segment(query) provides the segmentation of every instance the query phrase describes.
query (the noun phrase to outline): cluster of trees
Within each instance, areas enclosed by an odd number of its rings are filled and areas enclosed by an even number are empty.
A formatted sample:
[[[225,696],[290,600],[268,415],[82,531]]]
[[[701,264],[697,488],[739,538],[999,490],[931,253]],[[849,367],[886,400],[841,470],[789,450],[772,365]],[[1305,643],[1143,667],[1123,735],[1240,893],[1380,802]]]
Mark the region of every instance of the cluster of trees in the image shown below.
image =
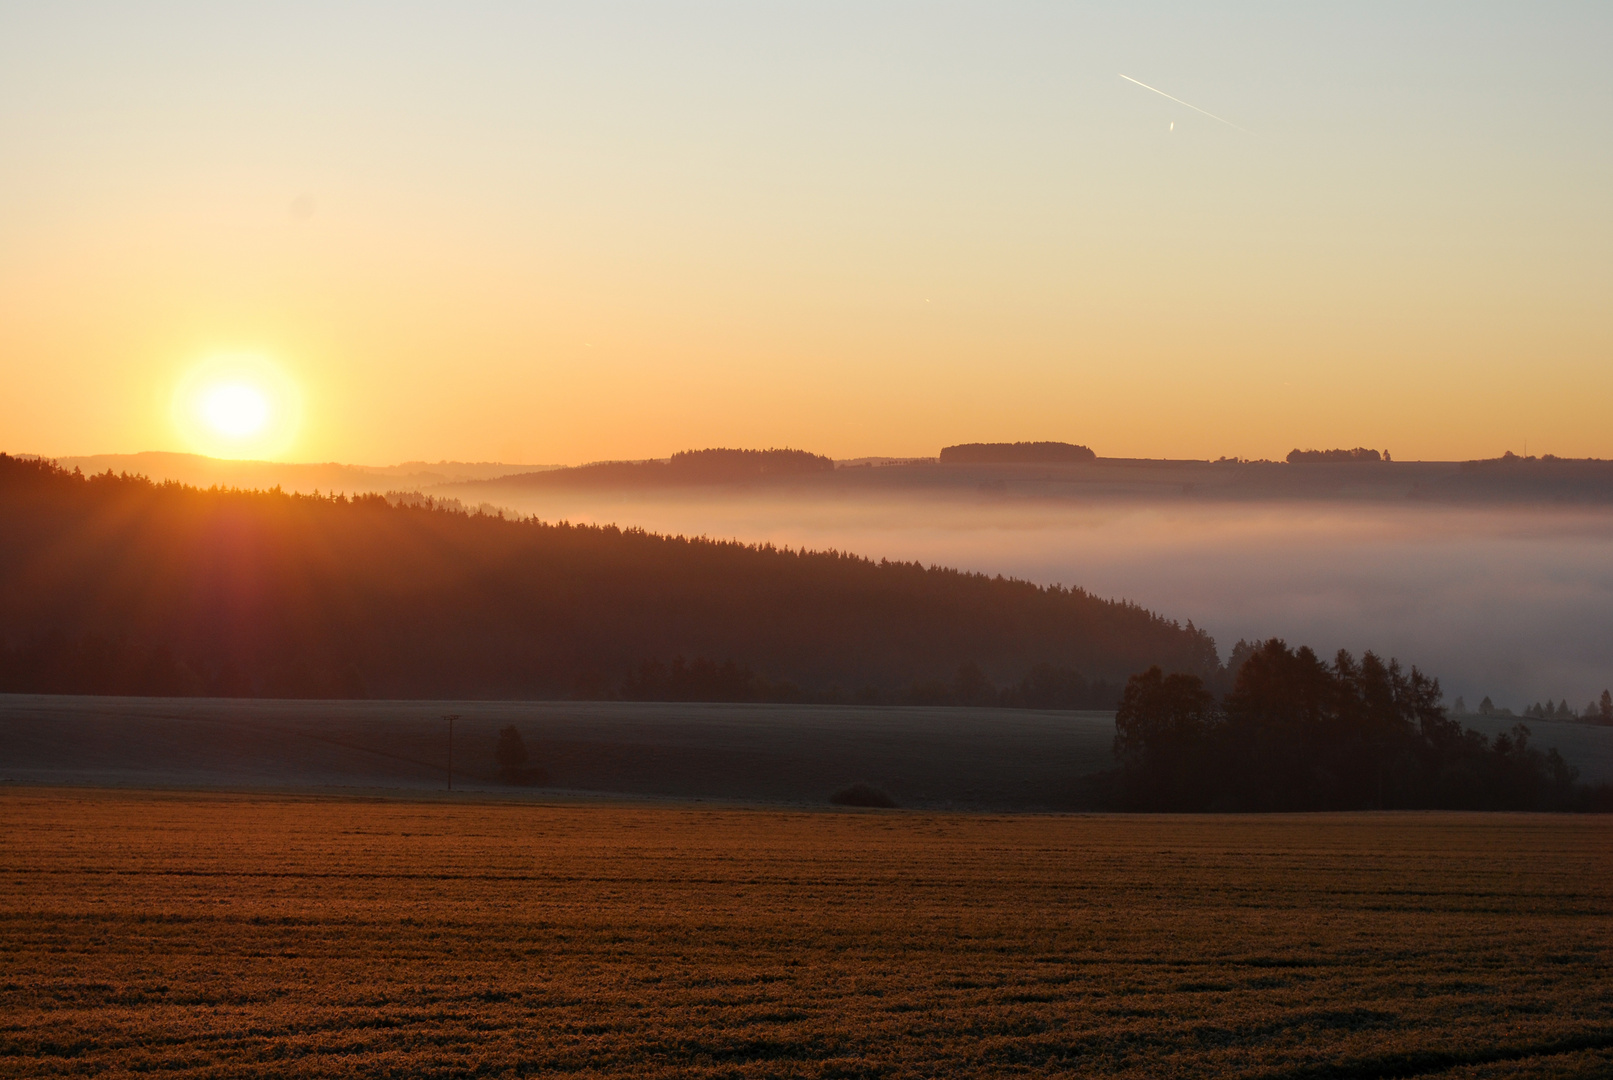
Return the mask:
[[[1596,723],[1613,725],[1613,692],[1604,690],[1599,700],[1588,702],[1577,714],[1566,697],[1558,703],[1548,699],[1544,705],[1538,702],[1524,710],[1524,716],[1537,719],[1582,720]]]
[[[1578,721],[1613,726],[1613,692],[1604,690],[1599,700],[1588,702],[1577,714],[1566,697],[1559,702],[1549,698],[1544,705],[1538,702],[1524,709],[1522,714],[1525,718],[1547,720]],[[1510,709],[1495,706],[1488,695],[1481,700],[1475,715],[1506,717],[1514,715]],[[1469,715],[1464,698],[1458,697],[1451,708],[1452,713],[1458,716]]]
[[[942,447],[938,459],[941,464],[1028,464],[1087,462],[1096,460],[1095,452],[1086,446],[1059,442],[1017,442],[1013,443],[972,443]]]
[[[772,695],[908,700],[915,686],[945,685],[957,700],[980,700],[982,679],[999,699],[1051,707],[1111,702],[1125,675],[1154,664],[1214,678],[1221,667],[1211,637],[1138,607],[1072,589],[848,555],[656,535],[630,529],[549,524],[427,505],[394,505],[377,495],[348,498],[196,488],[108,474],[88,478],[44,462],[0,455],[0,690],[59,693],[190,693],[291,697],[538,698],[703,694]],[[697,661],[675,674],[678,657],[723,657],[723,663]],[[961,686],[956,675],[972,663],[981,679]]]
[[[1486,717],[1490,716],[1509,717],[1515,714],[1508,708],[1496,706],[1488,695],[1481,700],[1475,714]],[[1452,714],[1458,716],[1469,715],[1469,711],[1464,699],[1459,695],[1451,707]]]
[[[1310,450],[1293,449],[1286,457],[1286,461],[1291,464],[1385,462],[1393,460],[1388,452],[1361,447],[1350,449]]]
[[[1275,638],[1250,651],[1238,669],[1231,689],[1218,700],[1196,674],[1165,674],[1157,666],[1128,680],[1116,718],[1117,801],[1128,809],[1186,811],[1338,810],[1376,808],[1555,809],[1608,796],[1576,785],[1576,774],[1554,749],[1543,753],[1531,744],[1529,728],[1520,724],[1491,740],[1447,717],[1437,681],[1367,653],[1359,662],[1343,650],[1329,666],[1307,648],[1293,649]]]

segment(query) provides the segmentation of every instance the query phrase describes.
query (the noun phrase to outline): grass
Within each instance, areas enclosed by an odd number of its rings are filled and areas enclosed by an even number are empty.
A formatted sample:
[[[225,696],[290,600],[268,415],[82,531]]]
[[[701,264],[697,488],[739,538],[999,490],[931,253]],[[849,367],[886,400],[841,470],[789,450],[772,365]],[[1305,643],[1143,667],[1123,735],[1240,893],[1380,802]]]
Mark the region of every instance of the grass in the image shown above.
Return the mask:
[[[1079,778],[1112,767],[1113,713],[931,707],[868,707],[609,702],[490,702],[185,699],[0,695],[0,783],[94,786],[431,791],[445,786],[448,746],[444,714],[455,713],[455,787],[531,796],[525,789],[507,789],[495,779],[494,748],[501,728],[515,725],[552,789],[643,797],[820,806],[849,785],[864,781],[906,808],[1005,811],[1082,809],[1093,805],[1093,790]],[[1613,728],[1534,721],[1534,746],[1558,746],[1587,781],[1613,782]]]
[[[515,725],[554,789],[636,796],[825,805],[832,793],[860,780],[875,785],[903,806],[994,810],[1067,809],[1081,805],[1081,776],[1112,766],[1113,713],[931,707],[869,707],[611,702],[488,702],[181,699],[0,695],[0,780],[34,784],[144,787],[441,789],[446,783],[448,713],[455,714],[455,787],[496,789],[494,751],[500,729]]]
[[[1411,814],[1240,818],[1004,817],[884,811],[788,811],[14,789],[0,794],[0,1075],[924,1077],[940,1076],[1321,1077],[1585,1077],[1613,1074],[1613,827],[1607,818]]]

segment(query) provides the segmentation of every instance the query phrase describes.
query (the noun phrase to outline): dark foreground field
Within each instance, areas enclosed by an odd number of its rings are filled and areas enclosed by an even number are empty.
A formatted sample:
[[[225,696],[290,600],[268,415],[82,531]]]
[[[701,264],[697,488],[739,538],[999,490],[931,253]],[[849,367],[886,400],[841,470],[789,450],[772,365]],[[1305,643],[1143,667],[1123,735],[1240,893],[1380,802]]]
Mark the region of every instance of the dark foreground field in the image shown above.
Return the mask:
[[[1410,814],[1244,818],[1000,817],[881,812],[822,812],[13,789],[0,793],[0,1075],[357,1076],[685,1076],[1584,1077],[1613,1074],[1613,824],[1605,817]]]

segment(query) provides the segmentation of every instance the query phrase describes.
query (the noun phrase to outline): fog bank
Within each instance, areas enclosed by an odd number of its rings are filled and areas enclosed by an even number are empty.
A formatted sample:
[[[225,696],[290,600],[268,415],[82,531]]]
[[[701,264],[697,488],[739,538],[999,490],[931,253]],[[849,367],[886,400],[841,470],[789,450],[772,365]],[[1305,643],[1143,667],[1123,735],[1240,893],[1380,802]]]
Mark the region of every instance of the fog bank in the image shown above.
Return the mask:
[[[1179,620],[1191,619],[1214,634],[1224,656],[1237,639],[1279,636],[1329,655],[1338,648],[1394,655],[1440,677],[1450,699],[1462,694],[1472,706],[1485,695],[1518,711],[1537,700],[1568,696],[1577,710],[1613,680],[1613,509],[1575,507],[1449,507],[1404,502],[1320,501],[1077,500],[973,496],[930,498],[912,496],[801,498],[752,491],[716,495],[604,492],[499,494],[501,504],[551,520],[632,525],[655,531],[849,551],[870,557],[922,562],[1082,587],[1103,596],[1127,598]]]

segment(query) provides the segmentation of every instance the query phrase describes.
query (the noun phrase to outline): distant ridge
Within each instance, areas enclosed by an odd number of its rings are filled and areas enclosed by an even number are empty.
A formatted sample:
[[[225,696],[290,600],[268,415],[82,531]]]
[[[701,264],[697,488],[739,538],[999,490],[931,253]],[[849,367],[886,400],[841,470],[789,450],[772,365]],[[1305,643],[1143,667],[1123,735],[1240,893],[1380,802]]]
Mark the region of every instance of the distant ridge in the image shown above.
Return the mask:
[[[1417,493],[1421,497],[1453,500],[1483,497],[1520,501],[1585,502],[1613,502],[1613,461],[1592,458],[1576,459],[1553,456],[1519,456],[1509,451],[1500,458],[1472,460],[1461,463],[1458,474]]]
[[[1095,452],[1086,446],[1057,442],[1016,442],[1012,443],[970,443],[944,447],[939,454],[940,464],[1033,464],[1087,462],[1096,460]]]
[[[677,452],[667,460],[609,461],[501,478],[501,483],[548,487],[593,486],[667,486],[760,481],[816,476],[834,472],[835,462],[829,457],[795,449],[770,449],[764,450],[713,448]]]
[[[1392,461],[1386,452],[1369,450],[1296,450],[1287,462],[1243,459],[1185,460],[1074,457],[1036,460],[1022,456],[1050,446],[1061,454],[1087,449],[1060,443],[966,444],[945,448],[945,458],[863,458],[837,461],[801,450],[688,450],[660,460],[599,462],[573,467],[487,462],[408,462],[386,466],[217,459],[194,454],[161,452],[55,458],[60,467],[89,475],[126,474],[203,488],[395,495],[413,492],[474,507],[478,502],[562,516],[575,511],[573,497],[593,491],[650,493],[662,489],[686,494],[698,488],[738,499],[773,489],[790,497],[861,492],[884,500],[898,492],[977,499],[987,483],[996,494],[1044,498],[1332,499],[1480,503],[1613,504],[1613,461],[1505,454],[1497,458],[1469,461]],[[559,503],[541,501],[549,495],[563,496]]]
[[[351,494],[383,493],[398,489],[419,489],[460,482],[489,480],[514,473],[529,473],[554,466],[490,462],[412,461],[390,466],[376,466],[336,463],[298,463],[213,458],[197,454],[157,451],[133,453],[64,457],[54,459],[62,468],[96,476],[108,472],[144,476],[156,482],[176,482],[203,488],[280,489],[293,493],[340,492]]]

